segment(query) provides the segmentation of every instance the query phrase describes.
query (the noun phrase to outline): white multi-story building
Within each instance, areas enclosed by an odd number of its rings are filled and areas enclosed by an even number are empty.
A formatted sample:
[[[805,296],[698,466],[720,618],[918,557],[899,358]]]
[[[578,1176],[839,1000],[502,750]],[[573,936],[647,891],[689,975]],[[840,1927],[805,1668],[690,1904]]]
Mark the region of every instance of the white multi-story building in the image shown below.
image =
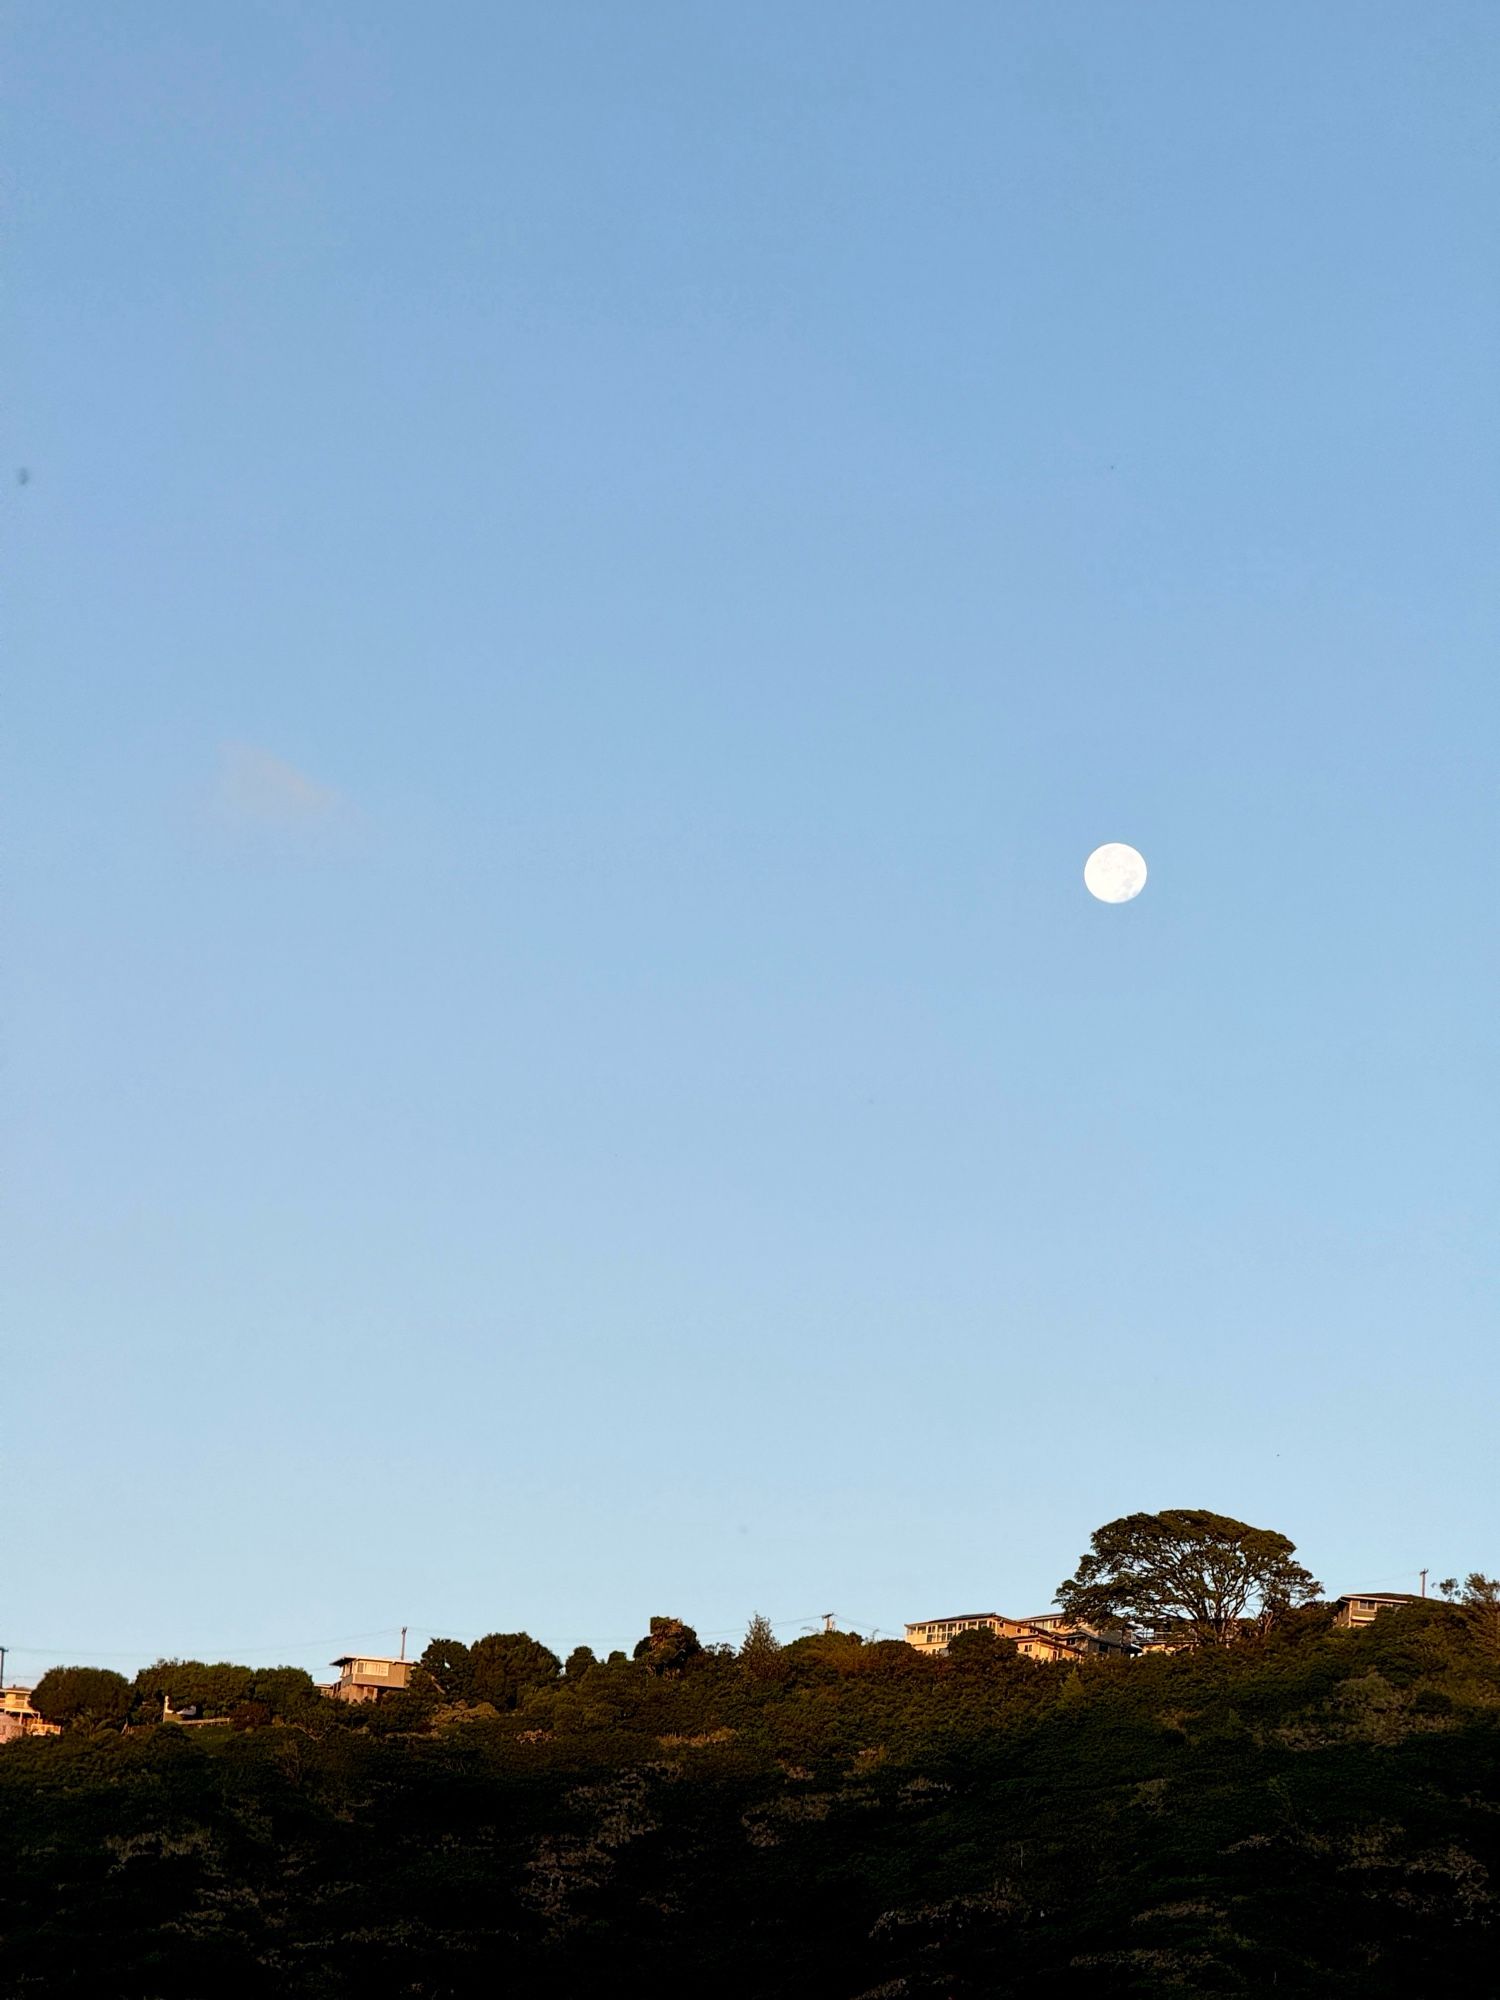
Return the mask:
[[[1071,1623],[1058,1613],[1018,1619],[992,1612],[960,1615],[909,1623],[905,1627],[906,1642],[926,1654],[945,1653],[951,1640],[962,1631],[980,1629],[992,1631],[997,1637],[1012,1640],[1021,1656],[1043,1661],[1076,1660],[1088,1657],[1128,1657],[1135,1649],[1124,1627],[1098,1628]]]

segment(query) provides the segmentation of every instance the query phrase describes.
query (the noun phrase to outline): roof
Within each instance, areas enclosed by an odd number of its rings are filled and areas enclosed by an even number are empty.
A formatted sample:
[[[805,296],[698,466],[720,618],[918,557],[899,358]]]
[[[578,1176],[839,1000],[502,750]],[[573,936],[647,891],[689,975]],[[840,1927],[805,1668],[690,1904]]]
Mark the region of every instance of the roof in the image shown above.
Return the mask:
[[[959,1614],[948,1614],[938,1617],[925,1618],[907,1622],[907,1629],[913,1629],[917,1626],[960,1622],[987,1619],[994,1619],[1001,1622],[1014,1622],[1005,1620],[1004,1615],[993,1611],[979,1613]]]
[[[409,1665],[413,1662],[394,1656],[382,1656],[366,1653],[357,1655],[342,1655],[329,1662],[334,1666],[341,1667],[352,1665],[358,1662],[368,1662],[387,1665]]]
[[[1071,1624],[1062,1613],[1053,1612],[1016,1617],[991,1611],[981,1613],[947,1614],[941,1617],[907,1621],[907,1628],[912,1629],[924,1625],[943,1624],[988,1619],[1007,1624],[1048,1628],[1066,1625],[1070,1629],[1090,1631],[1100,1628]]]
[[[1400,1593],[1373,1591],[1354,1591],[1342,1593],[1336,1601],[1340,1603],[1355,1601],[1374,1602],[1392,1604],[1425,1602],[1429,1600],[1416,1593]]]

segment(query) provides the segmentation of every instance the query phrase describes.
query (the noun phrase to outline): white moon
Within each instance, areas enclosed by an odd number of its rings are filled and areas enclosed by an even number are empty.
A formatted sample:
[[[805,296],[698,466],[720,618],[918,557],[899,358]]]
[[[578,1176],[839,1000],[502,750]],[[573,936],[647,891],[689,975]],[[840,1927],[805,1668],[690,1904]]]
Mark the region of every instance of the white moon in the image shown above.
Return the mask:
[[[1141,854],[1126,843],[1112,842],[1098,847],[1089,855],[1084,868],[1084,883],[1090,894],[1103,902],[1117,904],[1131,900],[1139,894],[1147,879],[1147,866]]]

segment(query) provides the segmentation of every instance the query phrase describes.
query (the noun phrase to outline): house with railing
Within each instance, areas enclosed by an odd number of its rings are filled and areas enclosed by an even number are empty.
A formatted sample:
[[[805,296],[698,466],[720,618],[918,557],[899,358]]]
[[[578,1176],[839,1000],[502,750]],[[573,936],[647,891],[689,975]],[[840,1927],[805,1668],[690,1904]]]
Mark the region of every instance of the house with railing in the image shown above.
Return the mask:
[[[1045,1614],[1019,1619],[992,1612],[959,1615],[910,1623],[905,1626],[906,1642],[924,1654],[943,1654],[953,1638],[963,1631],[982,1629],[1014,1642],[1019,1655],[1044,1662],[1075,1661],[1093,1657],[1128,1658],[1134,1649],[1127,1631],[1123,1626],[1095,1627],[1072,1623],[1059,1614]]]
[[[60,1734],[59,1725],[47,1721],[36,1712],[31,1703],[31,1687],[15,1684],[0,1689],[0,1745],[27,1736]]]

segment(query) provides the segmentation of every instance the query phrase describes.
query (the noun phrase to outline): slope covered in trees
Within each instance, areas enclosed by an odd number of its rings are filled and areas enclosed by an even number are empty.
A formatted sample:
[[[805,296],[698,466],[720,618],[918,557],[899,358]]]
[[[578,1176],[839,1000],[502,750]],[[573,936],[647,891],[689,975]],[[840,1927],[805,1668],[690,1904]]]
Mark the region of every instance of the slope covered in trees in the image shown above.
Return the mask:
[[[239,1726],[110,1728],[85,1715],[61,1736],[0,1751],[0,1913],[8,1991],[74,2000],[182,2000],[202,1994],[488,1996],[522,1982],[565,1996],[611,1995],[656,1983],[732,1996],[836,1995],[861,2000],[977,1995],[1338,1994],[1369,1996],[1487,1990],[1500,1932],[1500,1631],[1491,1607],[1415,1604],[1355,1633],[1335,1631],[1326,1608],[1296,1610],[1234,1644],[1129,1661],[1041,1667],[974,1633],[943,1659],[834,1634],[779,1648],[762,1622],[741,1653],[702,1648],[677,1620],[657,1620],[634,1660],[575,1654],[565,1666],[518,1634],[435,1654],[415,1693],[362,1709],[308,1699],[293,1681],[220,1679]]]

